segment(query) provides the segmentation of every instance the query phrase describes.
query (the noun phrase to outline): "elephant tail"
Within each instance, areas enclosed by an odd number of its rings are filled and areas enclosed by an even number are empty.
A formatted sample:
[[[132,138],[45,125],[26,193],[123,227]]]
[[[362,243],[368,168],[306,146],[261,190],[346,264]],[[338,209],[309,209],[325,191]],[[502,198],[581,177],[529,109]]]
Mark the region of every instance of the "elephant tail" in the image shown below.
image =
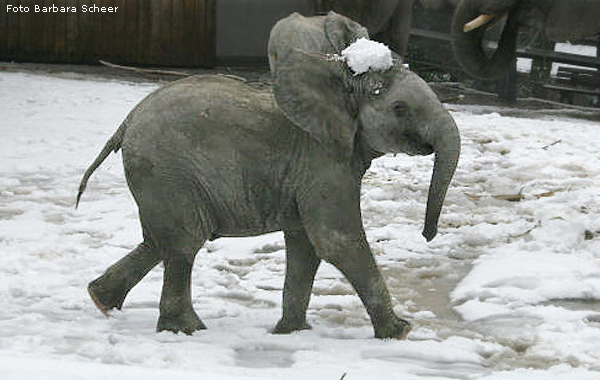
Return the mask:
[[[90,166],[89,166],[84,174],[79,186],[76,202],[75,208],[77,208],[81,197],[86,188],[89,179],[95,170],[99,167],[112,151],[116,153],[121,148],[126,127],[126,121],[124,121],[117,130],[107,142],[99,154]]]

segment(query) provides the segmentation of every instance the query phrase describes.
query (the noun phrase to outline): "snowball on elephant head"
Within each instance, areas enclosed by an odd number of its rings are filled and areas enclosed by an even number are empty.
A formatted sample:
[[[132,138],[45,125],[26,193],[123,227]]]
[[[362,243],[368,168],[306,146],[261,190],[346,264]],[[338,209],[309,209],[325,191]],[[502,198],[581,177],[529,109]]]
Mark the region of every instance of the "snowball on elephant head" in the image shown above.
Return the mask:
[[[384,71],[390,69],[393,65],[393,59],[391,50],[385,44],[364,38],[360,38],[346,48],[341,53],[341,57],[348,65],[356,76],[366,72],[370,69],[378,71]]]

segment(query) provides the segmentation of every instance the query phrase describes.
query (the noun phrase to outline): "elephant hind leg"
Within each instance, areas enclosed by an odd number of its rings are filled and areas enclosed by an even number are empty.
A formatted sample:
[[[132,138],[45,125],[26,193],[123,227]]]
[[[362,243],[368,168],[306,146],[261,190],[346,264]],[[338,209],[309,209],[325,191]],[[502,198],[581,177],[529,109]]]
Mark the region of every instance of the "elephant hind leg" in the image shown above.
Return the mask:
[[[144,162],[133,156],[127,158],[124,150],[124,159],[129,186],[138,206],[140,219],[146,240],[150,242],[164,263],[163,286],[159,308],[160,316],[157,325],[157,331],[183,332],[189,334],[205,328],[193,309],[191,297],[191,275],[195,256],[206,240],[213,233],[215,224],[209,210],[209,203],[201,189],[195,186],[188,176],[183,175],[186,171],[180,167],[174,172],[167,162],[160,161],[152,162],[153,170],[149,171],[143,166]]]
[[[183,332],[189,335],[206,328],[193,309],[191,295],[191,277],[195,256],[206,240],[208,234],[205,225],[203,215],[191,209],[185,210],[179,210],[174,206],[149,210],[140,207],[140,213],[145,234],[153,241],[164,264],[163,285],[159,308],[160,314],[156,330],[160,331]]]
[[[99,277],[97,278],[88,285],[88,292],[96,307],[104,314],[108,317],[108,311],[114,308],[121,309],[124,301],[129,291],[153,268],[162,260],[159,252],[146,241],[144,241],[128,254],[110,267]]]
[[[193,309],[191,295],[191,278],[194,260],[197,253],[207,239],[208,232],[205,214],[198,208],[185,208],[169,202],[163,202],[160,207],[149,209],[140,206],[140,215],[144,232],[155,245],[164,265],[163,285],[159,308],[160,314],[156,330],[160,331],[183,332],[189,335],[196,331],[206,328]]]
[[[206,329],[206,327],[194,311],[191,296],[191,276],[193,267],[193,263],[188,260],[189,255],[177,252],[173,252],[164,260],[165,264],[163,286],[160,304],[160,316],[157,325],[157,331],[183,332],[190,335],[196,331]]]

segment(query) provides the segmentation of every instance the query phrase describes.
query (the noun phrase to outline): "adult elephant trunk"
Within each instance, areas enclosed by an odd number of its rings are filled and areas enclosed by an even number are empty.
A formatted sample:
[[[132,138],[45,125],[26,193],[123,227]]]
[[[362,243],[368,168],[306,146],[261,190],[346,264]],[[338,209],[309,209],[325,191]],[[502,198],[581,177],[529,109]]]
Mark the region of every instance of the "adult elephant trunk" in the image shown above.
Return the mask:
[[[460,153],[460,137],[458,129],[454,120],[447,111],[443,111],[443,115],[437,118],[431,132],[433,136],[430,140],[435,151],[435,160],[429,190],[424,228],[422,234],[429,242],[436,236],[438,228],[438,221],[447,190],[452,179],[457,165]]]
[[[492,80],[497,79],[506,73],[516,56],[516,52],[518,32],[517,9],[516,5],[517,1],[508,1],[512,7],[504,9],[493,9],[489,3],[481,0],[462,0],[455,10],[452,22],[451,35],[454,54],[456,59],[465,72],[474,77],[483,80]],[[487,54],[482,43],[486,28],[485,25],[469,31],[464,30],[465,25],[481,15],[489,15],[491,19],[497,19],[508,13],[507,20],[501,35],[497,50],[491,55]]]

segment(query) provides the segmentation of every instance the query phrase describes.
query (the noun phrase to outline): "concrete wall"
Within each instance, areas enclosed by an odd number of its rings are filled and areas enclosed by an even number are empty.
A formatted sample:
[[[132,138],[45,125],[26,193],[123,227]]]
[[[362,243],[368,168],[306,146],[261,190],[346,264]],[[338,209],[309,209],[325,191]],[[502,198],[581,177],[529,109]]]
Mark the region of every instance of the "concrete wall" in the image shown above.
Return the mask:
[[[308,0],[216,0],[216,18],[216,52],[218,60],[225,61],[233,59],[248,60],[266,60],[267,52],[267,44],[271,28],[278,20],[285,17],[295,11],[308,16]]]

